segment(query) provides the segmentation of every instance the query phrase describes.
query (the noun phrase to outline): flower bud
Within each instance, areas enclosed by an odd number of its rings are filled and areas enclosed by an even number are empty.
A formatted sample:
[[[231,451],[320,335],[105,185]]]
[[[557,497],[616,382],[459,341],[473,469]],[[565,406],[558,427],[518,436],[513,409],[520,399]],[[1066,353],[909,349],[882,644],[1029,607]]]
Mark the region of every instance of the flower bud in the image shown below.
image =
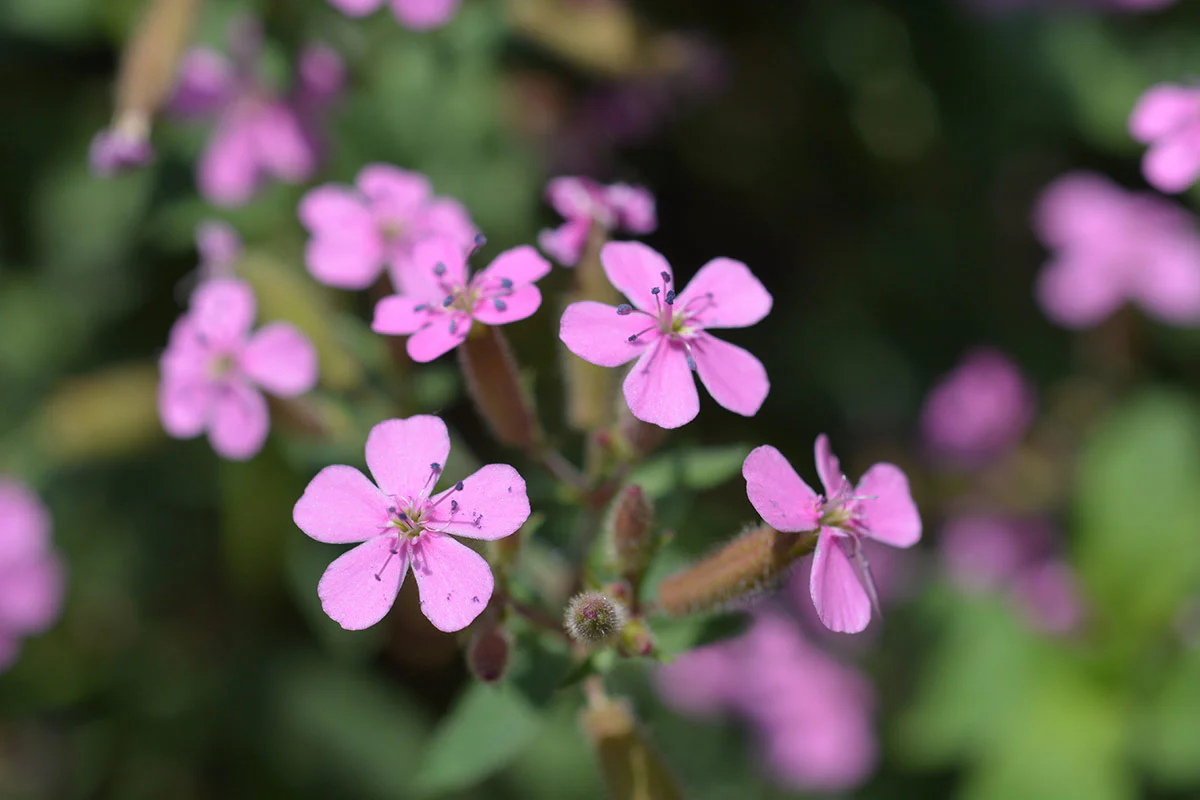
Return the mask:
[[[572,598],[567,607],[564,617],[564,627],[572,639],[585,645],[594,646],[604,645],[614,639],[621,633],[626,621],[625,609],[612,598],[598,592],[584,592]]]
[[[637,419],[632,414],[622,399],[617,429],[616,445],[624,460],[633,461],[639,460],[655,450],[666,436],[666,430],[656,425]]]
[[[640,486],[632,484],[622,488],[613,504],[609,519],[608,528],[614,564],[620,574],[635,584],[646,567],[654,551],[656,540],[652,533],[654,515],[653,506]]]
[[[488,425],[496,439],[503,444],[528,449],[535,445],[537,426],[530,398],[520,379],[516,363],[506,339],[498,328],[491,326],[476,326],[478,331],[474,330],[457,350],[460,367],[464,377],[466,387],[480,415]]]
[[[650,656],[655,650],[656,640],[648,624],[641,618],[637,618],[630,621],[622,630],[619,641],[619,650],[623,655],[645,657]]]
[[[604,698],[589,704],[580,714],[580,724],[596,755],[610,797],[622,800],[634,800],[638,798],[652,798],[656,800],[682,800],[683,794],[675,780],[639,729],[629,704],[624,700]]]
[[[664,579],[659,585],[658,600],[660,610],[671,616],[680,616],[712,610],[735,600],[743,599],[766,590],[798,560],[816,547],[817,532],[781,533],[764,524],[751,528],[706,558]]]
[[[469,642],[466,653],[469,670],[480,680],[486,683],[493,683],[502,679],[508,668],[512,648],[511,637],[506,628],[500,624],[486,624],[473,634]]]

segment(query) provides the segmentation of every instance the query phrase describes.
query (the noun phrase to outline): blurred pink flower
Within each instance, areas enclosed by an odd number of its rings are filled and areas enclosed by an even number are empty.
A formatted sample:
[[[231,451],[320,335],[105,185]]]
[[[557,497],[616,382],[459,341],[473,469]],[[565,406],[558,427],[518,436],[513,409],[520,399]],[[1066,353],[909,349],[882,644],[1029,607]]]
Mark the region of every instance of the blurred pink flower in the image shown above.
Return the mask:
[[[320,155],[316,121],[340,91],[344,76],[342,61],[331,48],[315,44],[302,51],[296,66],[295,84],[290,96],[282,97],[263,81],[258,68],[261,58],[261,33],[256,22],[241,17],[234,22],[231,37],[232,60],[209,48],[195,48],[185,55],[171,108],[182,117],[216,119],[215,129],[197,168],[200,193],[216,205],[235,206],[248,202],[266,177],[293,184],[305,181],[314,173]]]
[[[242,241],[236,230],[228,223],[218,220],[206,220],[198,226],[195,234],[200,263],[199,270],[201,281],[216,278],[230,278],[234,276],[234,266],[243,253]]]
[[[852,789],[867,779],[877,765],[878,749],[871,720],[874,699],[872,687],[863,676],[836,661],[803,638],[797,625],[782,614],[760,613],[749,631],[741,637],[682,654],[676,661],[661,668],[656,675],[658,691],[668,705],[687,714],[732,713],[746,720],[757,731],[765,764],[779,782],[800,791],[840,792]]]
[[[657,251],[637,242],[609,242],[601,251],[601,263],[610,282],[632,302],[615,307],[594,301],[575,302],[566,308],[560,323],[560,338],[572,353],[598,366],[615,367],[639,359],[624,381],[624,396],[635,418],[667,428],[678,428],[693,419],[699,411],[699,398],[691,372],[697,372],[701,382],[720,406],[747,417],[756,414],[769,392],[769,381],[761,361],[745,350],[708,334],[708,328],[739,328],[755,324],[770,312],[773,297],[743,263],[720,257],[705,264],[677,296],[669,263]]]
[[[543,230],[539,235],[538,242],[543,251],[565,266],[574,266],[580,258],[593,223],[610,233],[621,228],[635,234],[649,233],[657,227],[654,197],[644,188],[621,183],[604,186],[584,177],[559,177],[550,181],[546,188],[546,199],[566,221],[559,228]]]
[[[442,493],[433,494],[451,447],[445,422],[431,415],[383,421],[372,429],[365,444],[366,460],[375,484],[353,466],[327,466],[310,483],[294,509],[294,523],[312,539],[335,544],[363,542],[331,562],[317,586],[324,611],[346,630],[361,630],[381,621],[393,604],[410,566],[418,586],[421,610],[438,630],[457,631],[471,623],[486,607],[493,591],[493,577],[488,564],[479,554],[455,540],[452,536],[493,541],[518,531],[531,513],[524,480],[511,465],[489,464]]]
[[[968,352],[952,372],[943,377],[927,397],[921,415],[921,428],[926,444],[937,455],[965,462],[981,462],[996,457],[1017,443],[1026,432],[1035,414],[1035,393],[1014,362],[998,351],[983,348]]]
[[[144,118],[136,115],[118,119],[111,127],[99,131],[92,139],[89,150],[89,160],[91,171],[99,177],[107,178],[147,164],[153,159],[154,152],[149,140],[149,122]]]
[[[406,27],[415,30],[427,30],[439,27],[450,21],[458,11],[460,0],[386,0],[397,20]],[[332,5],[348,16],[357,17],[365,16],[374,12],[384,5],[385,0],[329,0]]]
[[[1011,584],[1020,571],[1043,558],[1051,551],[1058,536],[1050,524],[1041,518],[1022,518],[983,513],[976,513],[954,517],[943,526],[939,539],[941,560],[951,579],[967,592],[994,591]]]
[[[384,164],[369,164],[358,173],[355,187],[329,184],[311,190],[302,198],[298,212],[301,221],[312,235],[306,247],[306,263],[311,274],[322,283],[344,289],[362,289],[371,285],[388,266],[396,290],[402,292],[408,289],[406,274],[410,269],[415,245],[424,239],[437,235],[449,237],[464,249],[472,244],[478,232],[465,208],[455,199],[433,196],[429,180],[423,175]]]
[[[289,323],[274,322],[251,334],[255,313],[255,298],[248,284],[235,279],[215,279],[203,282],[192,295],[189,311],[174,324],[167,348],[160,360],[159,413],[165,429],[173,438],[193,438],[206,430],[215,452],[232,460],[247,460],[261,449],[269,429],[269,413],[262,390],[281,397],[295,397],[312,389],[318,380],[317,353],[309,340]]]
[[[1059,634],[1069,633],[1077,628],[1083,619],[1085,611],[1084,604],[1074,572],[1067,562],[1056,560],[1046,560],[1024,569],[1016,578],[1013,588],[1013,594],[1019,606],[1025,613],[1026,618],[1033,627],[1046,633]]]
[[[1148,182],[1161,191],[1171,193],[1181,192],[1195,183],[1200,174],[1200,88],[1168,84],[1158,84],[1147,90],[1136,103],[1129,120],[1129,130],[1134,139],[1149,146],[1142,163],[1143,173]]]
[[[51,520],[48,512],[39,499],[26,485],[0,475],[0,672],[8,667],[18,655],[22,638],[44,631],[56,620],[60,612],[64,590],[64,568],[51,543]]]
[[[879,463],[872,466],[854,488],[842,473],[838,462],[824,433],[815,440],[815,459],[826,496],[817,495],[798,475],[777,448],[764,445],[753,450],[742,465],[749,499],[764,520],[776,530],[787,532],[819,531],[810,577],[810,593],[821,622],[833,632],[856,633],[867,627],[873,606],[878,611],[878,600],[862,544],[866,537],[895,547],[908,548],[920,540],[922,525],[904,473],[893,464]]]
[[[438,236],[425,240],[414,248],[411,268],[406,275],[404,292],[383,298],[376,306],[371,329],[381,334],[408,335],[406,350],[413,361],[428,362],[450,351],[466,340],[474,320],[489,325],[500,325],[528,318],[539,308],[542,298],[535,282],[550,272],[550,264],[530,246],[517,247],[499,254],[487,267],[468,278],[467,260],[469,256],[456,240]]]
[[[1035,227],[1052,257],[1038,279],[1037,296],[1047,316],[1063,326],[1076,328],[1096,325],[1128,301],[1137,304],[1147,313],[1171,324],[1192,324],[1200,320],[1200,237],[1193,217],[1178,206],[1148,193],[1129,193],[1098,174],[1082,172],[1063,175],[1044,190],[1035,208]]]

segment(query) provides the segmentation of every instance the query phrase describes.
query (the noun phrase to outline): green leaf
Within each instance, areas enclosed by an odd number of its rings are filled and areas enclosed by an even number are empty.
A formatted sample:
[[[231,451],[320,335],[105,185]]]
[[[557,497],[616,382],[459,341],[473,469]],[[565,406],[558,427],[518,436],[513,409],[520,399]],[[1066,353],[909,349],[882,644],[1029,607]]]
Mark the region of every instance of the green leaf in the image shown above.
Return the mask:
[[[508,684],[492,685],[471,683],[435,734],[422,756],[415,783],[419,791],[429,796],[473,785],[504,767],[517,757],[531,741],[538,729],[541,721],[538,713],[523,695]]]
[[[659,649],[670,654],[676,654],[738,636],[745,632],[751,621],[751,617],[743,612],[713,614],[686,618],[677,620],[669,619],[656,619],[653,628]]]
[[[1200,719],[1200,650],[1192,649],[1167,671],[1156,686],[1157,694],[1140,709],[1137,734],[1134,738],[1135,752],[1146,769],[1165,784],[1175,787],[1193,786],[1200,781],[1200,731],[1197,724]]]
[[[659,498],[669,495],[679,489],[698,491],[714,488],[739,473],[750,448],[746,445],[736,444],[726,446],[685,448],[656,457],[634,471],[629,482],[639,484],[650,497]]]

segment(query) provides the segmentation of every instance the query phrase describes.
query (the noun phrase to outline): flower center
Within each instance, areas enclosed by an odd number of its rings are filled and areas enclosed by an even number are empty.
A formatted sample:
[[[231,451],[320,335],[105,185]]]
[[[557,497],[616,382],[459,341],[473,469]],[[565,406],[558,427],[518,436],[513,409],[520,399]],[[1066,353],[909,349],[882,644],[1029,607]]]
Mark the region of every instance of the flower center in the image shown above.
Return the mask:
[[[404,238],[407,231],[406,221],[397,218],[379,220],[377,226],[377,230],[380,236],[387,242],[392,243]]]
[[[209,379],[215,381],[222,380],[229,376],[236,366],[236,361],[232,355],[227,353],[213,355],[208,362],[207,368],[207,372]]]
[[[668,288],[672,280],[670,274],[664,271],[661,275],[663,285],[650,288],[649,292],[654,299],[655,312],[644,310],[627,303],[619,304],[617,314],[621,316],[637,313],[649,317],[654,323],[642,330],[627,336],[628,342],[633,343],[644,340],[646,334],[656,332],[659,337],[665,337],[682,345],[686,352],[689,367],[694,371],[696,367],[690,340],[705,329],[700,315],[716,305],[713,293],[709,292],[692,297],[681,309],[676,306],[677,293],[674,289]]]

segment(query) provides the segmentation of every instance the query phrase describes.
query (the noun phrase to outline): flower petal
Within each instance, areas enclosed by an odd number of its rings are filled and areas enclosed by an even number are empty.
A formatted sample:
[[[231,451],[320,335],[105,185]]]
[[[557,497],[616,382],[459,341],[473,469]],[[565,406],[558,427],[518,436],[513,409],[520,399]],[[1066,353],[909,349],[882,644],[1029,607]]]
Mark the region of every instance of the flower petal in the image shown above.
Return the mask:
[[[469,213],[463,204],[453,198],[443,197],[435,197],[424,206],[412,224],[413,237],[424,238],[431,235],[442,235],[450,238],[459,243],[465,249],[471,246],[479,232],[472,220]]]
[[[422,363],[432,361],[459,346],[467,338],[473,322],[468,315],[462,313],[434,315],[430,324],[408,338],[405,349],[413,360]]]
[[[547,182],[545,193],[546,201],[561,215],[568,220],[583,219],[590,223],[600,191],[599,186],[593,181],[587,178],[575,176],[560,176]]]
[[[316,384],[318,376],[317,352],[308,338],[291,324],[276,322],[263,327],[252,336],[242,354],[240,363],[245,373],[266,391],[281,397],[293,397],[310,391]]]
[[[303,195],[297,210],[298,216],[302,224],[313,234],[339,234],[350,228],[357,231],[369,227],[373,224],[370,212],[352,189],[338,184],[327,184],[310,190]]]
[[[450,442],[446,425],[440,418],[430,415],[416,415],[405,419],[386,420],[374,426],[368,436],[365,450],[367,463],[375,480],[384,493],[399,499],[411,501],[419,496],[429,496],[450,452]],[[439,465],[437,476],[430,480],[434,464]]]
[[[865,529],[870,537],[895,547],[907,548],[917,543],[921,537],[922,525],[918,510],[912,498],[908,480],[904,472],[894,465],[887,463],[876,463],[861,478],[855,491],[857,496],[867,498],[858,501],[858,509]]]
[[[229,348],[240,344],[251,330],[256,310],[255,298],[252,289],[244,281],[226,278],[219,278],[203,282],[192,295],[189,315],[197,333],[210,348]]]
[[[208,381],[195,379],[176,379],[165,376],[158,386],[158,411],[164,430],[173,438],[188,439],[198,436],[205,428],[215,400],[215,394],[212,386]]]
[[[471,313],[475,320],[487,325],[501,325],[525,319],[535,314],[542,302],[542,296],[539,289],[533,285],[526,285],[515,289],[509,294],[487,299],[480,299]]]
[[[376,304],[371,329],[378,333],[388,335],[409,335],[417,332],[430,321],[429,302],[409,295],[396,294],[385,297]]]
[[[415,244],[409,266],[402,274],[405,293],[440,304],[447,295],[447,287],[463,287],[467,284],[466,250],[462,243],[444,235],[433,235]]]
[[[37,495],[22,483],[0,477],[0,530],[4,531],[0,538],[0,566],[25,561],[43,553],[50,544],[51,519],[49,513]]]
[[[858,574],[841,544],[839,536],[823,528],[818,538],[810,578],[810,592],[818,615],[824,625],[833,632],[856,633],[865,629],[871,617],[871,602],[868,594],[862,585]]]
[[[232,460],[247,460],[259,452],[264,444],[269,428],[269,415],[266,400],[260,391],[244,383],[235,381],[219,388],[214,399],[212,417],[208,430],[209,439],[214,449],[219,455]]]
[[[552,258],[565,266],[575,266],[581,257],[591,228],[591,221],[586,218],[568,220],[556,229],[545,229],[540,232],[538,238],[539,247]]]
[[[761,407],[769,391],[770,384],[764,367],[757,358],[744,349],[707,334],[702,334],[691,340],[690,344],[700,380],[712,396],[722,407],[744,416],[753,416]]]
[[[1138,100],[1129,118],[1129,131],[1131,136],[1139,142],[1148,143],[1175,131],[1200,117],[1200,92],[1180,86],[1168,84],[1160,84],[1147,89]]]
[[[687,360],[686,351],[678,344],[666,339],[659,339],[657,343],[641,357],[630,371],[623,384],[624,394],[631,411],[636,418],[670,429],[677,428],[694,419],[699,409],[699,397]]]
[[[394,603],[409,567],[410,547],[393,535],[381,535],[373,538],[346,552],[331,563],[320,579],[317,589],[324,612],[346,630],[362,630],[379,622],[387,613]]]
[[[414,30],[428,30],[442,26],[455,16],[461,0],[391,0],[393,13],[400,22],[407,27]]]
[[[705,309],[697,315],[701,325],[706,328],[733,328],[750,326],[763,319],[771,309],[773,300],[770,294],[744,263],[728,258],[716,258],[704,265],[676,298],[675,305],[677,310],[687,313],[689,302],[693,307]]]
[[[652,289],[658,288],[664,291],[662,273],[672,276],[670,265],[663,256],[651,248],[638,242],[610,242],[601,249],[600,259],[609,281],[628,298],[632,305],[655,314],[657,309]]]
[[[25,635],[43,631],[57,619],[61,608],[64,588],[64,571],[62,563],[55,553],[47,553],[26,562],[11,564],[5,569],[0,569],[0,631]]]
[[[476,276],[475,280],[493,283],[506,279],[511,281],[514,285],[531,284],[539,280],[550,272],[552,265],[531,246],[525,245],[503,251],[483,270]]]
[[[392,504],[388,497],[359,470],[346,465],[334,465],[323,468],[311,481],[293,509],[293,521],[306,535],[320,542],[337,543],[362,542],[379,535],[387,526],[389,519],[389,508]]]
[[[356,178],[356,185],[368,199],[376,219],[408,225],[432,193],[430,182],[424,175],[382,163],[373,163],[362,168]]]
[[[216,205],[226,207],[243,205],[250,200],[258,186],[260,178],[253,127],[239,120],[222,120],[215,128],[197,166],[197,182],[201,195]]]
[[[274,103],[261,109],[255,118],[252,129],[257,162],[266,173],[284,182],[297,183],[307,180],[316,167],[317,155],[311,143],[294,111],[282,103]]]
[[[846,480],[840,466],[840,462],[832,450],[829,438],[826,434],[822,433],[817,438],[814,445],[814,456],[817,470],[825,491],[826,498],[830,499],[838,494]]]
[[[1160,239],[1152,246],[1135,291],[1138,300],[1147,311],[1172,324],[1183,325],[1194,324],[1200,316],[1200,243],[1192,231],[1173,236],[1160,235]]]
[[[658,337],[641,337],[630,343],[629,336],[642,332],[653,321],[642,314],[618,315],[616,307],[593,301],[581,301],[569,305],[561,318],[559,336],[568,349],[576,355],[591,363],[607,367],[615,367],[626,363],[646,351],[647,346],[657,341]]]
[[[1115,311],[1126,299],[1124,279],[1109,271],[1103,261],[1104,254],[1092,252],[1068,254],[1046,265],[1038,277],[1036,285],[1037,298],[1047,316],[1062,326],[1073,328],[1089,327],[1098,323]]]
[[[524,479],[512,466],[500,464],[491,464],[483,467],[461,482],[462,490],[451,489],[439,494],[434,500],[438,505],[429,515],[432,524],[442,532],[475,539],[493,540],[507,536],[517,531],[530,516],[530,507]]]
[[[199,381],[207,379],[209,362],[211,355],[209,346],[200,334],[192,314],[185,314],[176,321],[169,334],[167,346],[160,359],[159,367],[164,379]]]
[[[1044,243],[1052,247],[1060,247],[1089,242],[1109,241],[1124,238],[1122,221],[1128,216],[1129,200],[1127,193],[1104,176],[1092,172],[1076,171],[1061,176],[1048,185],[1038,197],[1033,217],[1033,224]]]
[[[618,225],[631,233],[644,234],[652,232],[657,226],[656,208],[654,196],[645,188],[622,183],[618,183],[607,187],[604,191],[604,198],[616,216]]]
[[[1200,175],[1200,123],[1160,140],[1149,148],[1145,154],[1142,163],[1142,172],[1148,183],[1160,191],[1167,193],[1179,193],[1190,187]]]
[[[304,195],[298,209],[300,220],[313,235],[306,246],[306,267],[318,281],[334,287],[357,290],[370,286],[382,272],[384,264],[383,244],[370,212],[353,191],[345,187],[332,184],[313,189]]]
[[[798,475],[784,456],[775,447],[764,445],[754,449],[744,461],[742,473],[747,483],[747,495],[755,509],[769,525],[781,532],[799,532],[816,530],[819,526],[819,496]]]
[[[486,607],[493,591],[494,581],[489,565],[480,555],[451,537],[427,531],[417,541],[413,549],[412,568],[419,590],[421,610],[437,629],[448,632],[460,630],[472,622]]]
[[[169,102],[171,112],[181,116],[199,117],[215,114],[233,100],[235,89],[235,78],[232,65],[223,54],[206,47],[197,47],[186,52],[178,68],[178,75],[174,93]]]

